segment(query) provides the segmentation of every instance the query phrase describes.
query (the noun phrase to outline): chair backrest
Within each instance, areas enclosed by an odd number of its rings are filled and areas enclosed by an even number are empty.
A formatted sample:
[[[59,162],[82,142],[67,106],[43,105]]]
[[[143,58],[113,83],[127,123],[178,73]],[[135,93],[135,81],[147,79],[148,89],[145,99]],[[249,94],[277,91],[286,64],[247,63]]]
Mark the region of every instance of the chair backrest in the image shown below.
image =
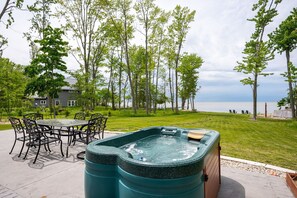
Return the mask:
[[[106,128],[106,124],[108,119],[109,118],[104,116],[101,118],[101,122],[99,127],[100,131],[100,132],[104,132],[105,128]]]
[[[37,124],[35,120],[27,119],[28,118],[23,118],[23,120],[27,133],[31,136],[36,136],[37,132],[39,132],[39,130]]]
[[[97,118],[103,117],[104,116],[100,113],[93,113],[95,114],[91,114],[90,119],[91,120]]]
[[[23,115],[23,118],[33,120],[42,120],[43,118],[43,114],[37,113],[30,113]]]
[[[95,136],[97,130],[97,126],[98,118],[92,118],[94,119],[90,119],[88,122],[87,128],[86,130],[87,134],[86,141],[85,143],[87,144],[91,142],[91,140],[90,142],[91,138]]]
[[[79,120],[85,120],[86,116],[87,115],[83,112],[77,112],[76,114],[75,112],[74,119]]]
[[[88,133],[92,133],[96,131],[96,125],[98,121],[98,118],[92,118],[94,119],[90,119],[88,122],[87,131]]]
[[[43,120],[43,114],[37,113],[35,115],[35,120]]]
[[[13,117],[9,117],[9,120],[16,134],[17,133],[19,134],[24,133],[24,128],[22,124],[20,119]]]

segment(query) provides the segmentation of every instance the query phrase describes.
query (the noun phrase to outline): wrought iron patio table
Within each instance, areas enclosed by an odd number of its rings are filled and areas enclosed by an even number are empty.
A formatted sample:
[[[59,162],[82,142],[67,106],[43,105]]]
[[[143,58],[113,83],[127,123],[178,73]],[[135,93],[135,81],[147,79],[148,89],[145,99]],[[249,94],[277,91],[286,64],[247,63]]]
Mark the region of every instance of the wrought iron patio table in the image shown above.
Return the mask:
[[[74,132],[74,127],[83,126],[88,124],[88,121],[84,120],[68,119],[47,119],[43,120],[37,120],[36,123],[41,126],[49,127],[50,128],[55,129],[58,131],[57,135],[58,135],[61,141],[62,141],[61,135],[62,136],[67,136],[68,138],[67,148],[66,153],[66,157],[68,157],[68,149],[71,143],[72,137],[73,139],[75,135]]]

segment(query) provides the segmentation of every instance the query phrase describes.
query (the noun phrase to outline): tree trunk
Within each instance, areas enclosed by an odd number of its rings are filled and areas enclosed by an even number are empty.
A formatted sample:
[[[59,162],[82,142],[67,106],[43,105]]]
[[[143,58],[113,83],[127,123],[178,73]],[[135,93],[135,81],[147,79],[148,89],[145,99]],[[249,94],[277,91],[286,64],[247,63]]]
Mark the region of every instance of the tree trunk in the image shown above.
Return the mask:
[[[124,27],[125,37],[124,35],[125,52],[127,67],[128,78],[129,80],[131,94],[132,100],[132,105],[134,114],[136,114],[136,100],[135,96],[134,87],[131,74],[131,71],[129,59],[128,40],[128,36],[127,21],[126,22],[127,18],[126,13],[124,13],[125,18]]]
[[[121,88],[122,90],[121,86],[122,82],[121,83],[122,79],[122,67],[120,64],[119,69],[119,81],[118,85],[119,89],[119,98],[118,107],[120,111],[121,107],[121,92],[122,94],[121,90],[122,92]],[[120,61],[122,64],[123,59],[123,55],[122,57],[123,51],[122,47],[121,45],[120,57]]]
[[[295,118],[296,117],[295,106],[294,95],[291,76],[290,59],[290,54],[289,50],[286,50],[287,67],[288,77],[289,92],[290,102],[290,106],[292,114],[292,118]]]
[[[254,78],[253,89],[253,119],[256,120],[257,118],[257,82],[258,74],[255,74]]]
[[[145,106],[146,110],[146,114],[149,115],[150,100],[149,97],[149,78],[148,61],[148,27],[147,22],[146,20],[145,27],[145,77],[146,75],[145,84],[145,96],[146,104]]]
[[[170,95],[171,107],[173,112],[174,110],[174,97],[173,88],[173,84],[171,74],[172,76],[171,68],[169,68],[169,83]]]
[[[160,65],[160,60],[161,52],[160,47],[161,49],[161,44],[159,44],[158,47],[158,56],[157,61],[156,76],[156,85],[155,90],[154,103],[155,101],[154,106],[154,113],[156,113],[157,104],[158,88],[159,71]],[[162,40],[162,37],[161,38]]]
[[[176,84],[175,90],[176,88],[175,93],[175,99],[176,105],[175,112],[178,113],[178,70],[179,58],[182,45],[182,43],[180,43],[178,47],[178,51],[176,55],[175,66],[175,83],[176,81],[175,86]]]

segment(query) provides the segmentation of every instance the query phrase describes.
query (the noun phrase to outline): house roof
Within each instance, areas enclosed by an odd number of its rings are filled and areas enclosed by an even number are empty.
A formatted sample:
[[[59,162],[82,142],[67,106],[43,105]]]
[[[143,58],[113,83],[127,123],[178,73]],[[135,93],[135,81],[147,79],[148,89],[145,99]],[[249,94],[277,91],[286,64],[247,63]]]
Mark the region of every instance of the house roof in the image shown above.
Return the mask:
[[[65,81],[69,83],[69,85],[65,86],[64,86],[60,89],[65,90],[75,90],[77,89],[72,86],[75,85],[77,81],[75,78],[71,77],[67,77],[66,79],[65,77]]]

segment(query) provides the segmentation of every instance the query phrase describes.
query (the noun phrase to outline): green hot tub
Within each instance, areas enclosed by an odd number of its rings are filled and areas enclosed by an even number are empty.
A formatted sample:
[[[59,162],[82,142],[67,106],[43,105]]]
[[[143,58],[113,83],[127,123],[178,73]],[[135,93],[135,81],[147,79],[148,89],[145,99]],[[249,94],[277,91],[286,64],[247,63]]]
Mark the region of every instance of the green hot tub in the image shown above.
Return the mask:
[[[134,132],[121,135],[93,142],[87,146],[85,161],[86,166],[85,171],[85,198],[97,197],[104,198],[131,198],[162,197],[183,198],[210,197],[217,196],[220,185],[220,148],[219,143],[220,137],[218,132],[212,130],[200,129],[186,129],[171,127],[153,127]]]

